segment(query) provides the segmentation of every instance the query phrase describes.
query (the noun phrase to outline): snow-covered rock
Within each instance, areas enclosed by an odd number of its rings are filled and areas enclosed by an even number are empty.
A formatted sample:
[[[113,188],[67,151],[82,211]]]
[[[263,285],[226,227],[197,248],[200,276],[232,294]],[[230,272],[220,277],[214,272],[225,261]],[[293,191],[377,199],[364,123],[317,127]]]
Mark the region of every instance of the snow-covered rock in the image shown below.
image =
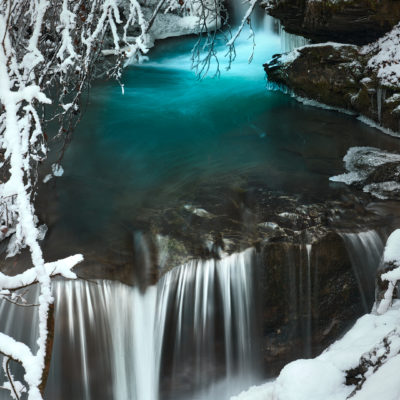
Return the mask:
[[[392,153],[371,147],[351,147],[348,151],[344,158],[345,167],[348,172],[337,176],[331,177],[330,180],[334,182],[341,182],[349,185],[356,184],[362,186],[364,192],[369,193],[375,197],[380,199],[397,198],[400,194],[400,154]]]
[[[270,81],[287,88],[296,95],[302,98],[307,98],[327,105],[333,108],[356,114],[361,121],[378,128],[391,135],[398,135],[400,128],[400,23],[378,40],[362,47],[338,43],[327,42],[314,45],[306,45],[286,54],[275,55],[273,59],[264,66]]]
[[[368,314],[360,318],[348,333],[341,339],[337,341],[316,358],[307,360],[297,360],[287,365],[281,372],[278,378],[261,386],[251,388],[247,391],[231,398],[231,400],[345,400],[350,394],[354,393],[354,399],[361,400],[371,400],[379,398],[386,400],[399,400],[400,386],[397,376],[400,364],[400,334],[398,328],[400,321],[400,301],[396,301],[384,315]],[[365,370],[365,379],[361,379],[359,385],[353,384],[350,377],[352,369],[359,367],[363,360],[367,360],[376,367]]]

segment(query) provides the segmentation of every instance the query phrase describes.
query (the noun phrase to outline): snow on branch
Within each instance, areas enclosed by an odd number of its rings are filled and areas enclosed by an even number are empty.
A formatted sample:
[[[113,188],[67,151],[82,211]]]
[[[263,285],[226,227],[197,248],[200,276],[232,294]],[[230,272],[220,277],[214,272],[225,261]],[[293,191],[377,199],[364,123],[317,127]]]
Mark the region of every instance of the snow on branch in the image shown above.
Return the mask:
[[[17,290],[29,286],[38,282],[37,270],[34,268],[30,268],[22,273],[14,276],[9,276],[0,272],[0,296],[10,290]],[[72,268],[83,260],[83,256],[79,254],[77,255],[71,256],[64,259],[53,262],[45,263],[45,267],[50,277],[61,276],[68,279],[76,279],[77,277],[75,273],[71,271]]]
[[[258,2],[258,0],[250,0],[249,3],[249,7],[243,18],[241,23],[237,29],[236,32],[231,39],[227,42],[227,46],[229,47],[233,46],[235,42],[240,35],[246,23],[250,25],[251,24],[250,17],[253,12],[255,7]],[[251,29],[251,33],[252,37],[254,37],[254,33]]]

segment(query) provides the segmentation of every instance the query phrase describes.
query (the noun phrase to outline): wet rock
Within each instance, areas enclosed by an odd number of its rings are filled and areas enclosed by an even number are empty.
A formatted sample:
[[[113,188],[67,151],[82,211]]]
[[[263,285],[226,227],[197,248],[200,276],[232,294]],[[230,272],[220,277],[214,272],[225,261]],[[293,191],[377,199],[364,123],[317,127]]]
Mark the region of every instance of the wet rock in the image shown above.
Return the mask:
[[[265,0],[262,4],[268,13],[281,21],[287,32],[308,37],[316,42],[331,40],[345,43],[364,44],[375,40],[390,30],[400,19],[400,3],[395,0],[383,0],[378,2],[366,0],[340,0],[336,1],[328,0],[319,1],[305,0]]]

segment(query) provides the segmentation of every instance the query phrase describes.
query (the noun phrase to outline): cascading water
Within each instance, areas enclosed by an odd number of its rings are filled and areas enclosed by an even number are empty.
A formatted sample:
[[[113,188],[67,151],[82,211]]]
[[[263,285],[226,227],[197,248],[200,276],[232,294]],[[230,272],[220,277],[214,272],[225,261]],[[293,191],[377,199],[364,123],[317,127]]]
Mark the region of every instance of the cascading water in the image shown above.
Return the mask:
[[[256,254],[253,249],[231,255],[218,260],[193,261],[168,271],[155,286],[150,286],[143,292],[138,288],[111,281],[54,281],[55,305],[55,337],[50,374],[45,397],[61,399],[79,398],[83,400],[98,399],[133,400],[184,399],[224,399],[256,382],[257,356],[255,350],[254,291],[253,286],[255,258]],[[36,336],[34,318],[35,307],[29,308],[30,314],[25,316],[26,309],[0,302],[0,320],[6,324],[4,331],[33,345]],[[30,298],[34,300],[37,294],[34,289]],[[20,336],[15,327],[21,330]]]
[[[365,313],[370,312],[372,306],[375,299],[375,284],[376,272],[379,266],[384,247],[384,242],[379,234],[375,229],[362,232],[354,233],[347,233],[341,232],[339,233],[344,242],[353,267],[354,275],[358,284]]]
[[[255,272],[252,268],[253,249],[239,254],[235,254],[218,261],[211,260],[198,262],[194,261],[171,271],[159,283],[161,296],[159,303],[167,310],[166,330],[175,333],[166,340],[174,350],[169,362],[170,368],[169,384],[173,385],[186,379],[188,388],[182,387],[183,391],[195,388],[197,392],[196,398],[205,398],[211,395],[215,398],[227,398],[239,388],[244,387],[252,380],[255,359],[253,346],[254,340],[254,296],[252,280]],[[216,376],[225,383],[216,386],[209,383],[214,382]],[[190,371],[191,378],[185,376]],[[223,360],[222,364],[218,359]]]
[[[310,40],[298,35],[291,34],[285,31],[284,27],[279,22],[279,33],[281,41],[281,48],[283,52],[288,52],[300,47],[310,44]]]
[[[311,268],[311,260],[312,244],[306,244],[307,260],[307,276],[306,283],[307,281],[306,296],[306,320],[305,339],[306,337],[305,346],[305,353],[306,357],[311,357],[311,352],[312,330],[312,291]]]
[[[317,281],[316,277],[312,278],[312,266],[314,269],[317,265],[312,265],[312,244],[299,245],[299,248],[295,250],[292,248],[288,253],[286,261],[288,270],[289,292],[291,307],[290,315],[294,322],[292,328],[292,336],[300,336],[302,344],[302,357],[309,358],[312,354],[312,315],[313,289]]]

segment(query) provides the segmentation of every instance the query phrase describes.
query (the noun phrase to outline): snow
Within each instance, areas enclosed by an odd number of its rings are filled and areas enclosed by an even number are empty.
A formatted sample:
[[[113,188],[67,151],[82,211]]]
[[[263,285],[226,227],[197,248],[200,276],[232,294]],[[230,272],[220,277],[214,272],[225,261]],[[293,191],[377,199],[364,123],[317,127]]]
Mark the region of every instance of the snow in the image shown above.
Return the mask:
[[[30,268],[22,273],[14,276],[9,276],[1,272],[0,273],[0,291],[5,289],[12,290],[30,285],[34,283],[38,280],[38,271],[34,268]],[[46,262],[45,267],[51,277],[52,276],[60,275],[69,279],[76,279],[76,275],[71,270],[74,266],[83,261],[83,256],[79,254],[77,255],[71,256],[64,259],[53,262],[47,263]]]
[[[368,62],[368,67],[376,73],[381,85],[390,87],[393,86],[398,87],[400,80],[400,24],[398,24],[388,33],[374,43],[364,46],[361,50],[362,54],[372,54],[372,56]]]
[[[391,234],[387,240],[383,256],[383,263],[384,267],[389,267],[394,266],[398,268],[386,272],[381,275],[381,281],[388,281],[388,287],[381,302],[378,304],[377,311],[380,315],[381,314],[385,313],[389,308],[393,298],[393,293],[396,285],[400,278],[400,229],[397,229]]]
[[[279,225],[273,222],[265,222],[263,223],[259,223],[258,226],[262,227],[260,228],[265,228],[275,230],[280,228]],[[296,217],[297,219],[297,216]]]
[[[363,182],[374,169],[387,163],[396,162],[400,162],[400,154],[392,153],[372,147],[351,147],[348,151],[344,158],[345,168],[350,172],[328,178],[334,182],[341,182],[349,185],[356,182]],[[376,196],[379,188],[378,184],[373,184],[365,186],[364,190],[370,192]],[[390,185],[387,181],[385,186],[382,182],[380,186],[382,190],[392,190],[396,189],[397,185]]]
[[[399,102],[400,100],[400,94],[398,93],[393,94],[390,98],[385,99],[385,103],[390,103]]]
[[[390,235],[386,243],[386,244],[384,252],[383,259],[385,263],[389,263],[392,262],[399,265],[400,267],[400,229],[397,229]]]
[[[400,301],[396,301],[384,315],[368,314],[360,318],[345,336],[333,344],[319,356],[313,359],[295,361],[287,365],[281,372],[278,378],[261,386],[251,388],[246,392],[231,398],[231,400],[345,400],[353,391],[356,386],[345,386],[346,371],[357,366],[362,356],[369,357],[371,352],[373,358],[375,354],[382,354],[382,345],[384,337],[392,347],[382,367],[368,371],[366,382],[353,398],[359,400],[373,400],[380,398],[387,400],[399,399],[400,385],[397,378],[400,362],[398,352],[400,348],[400,343],[398,327],[400,323]]]
[[[398,383],[398,375],[400,368],[400,354],[391,359],[385,364],[374,374],[367,380],[362,391],[358,392],[351,400],[372,400],[376,399],[393,400],[398,400],[400,397],[400,387]]]
[[[395,181],[385,181],[387,182],[372,183],[364,186],[363,189],[364,192],[369,193],[377,198],[382,200],[386,200],[390,198],[390,196],[396,193],[400,193],[400,183]]]
[[[308,48],[329,47],[327,46],[332,47],[335,49],[341,49],[345,47],[348,48],[357,48],[357,46],[349,44],[345,44],[334,42],[322,42],[324,43],[308,44],[297,47],[291,51],[285,53],[280,56],[280,59],[283,64],[290,63],[294,61],[302,54],[301,51],[306,49]]]
[[[330,106],[312,99],[304,98],[306,97],[297,96],[293,94],[292,97],[293,97],[298,101],[302,103],[307,106],[309,106],[321,108],[327,110],[340,112],[349,115],[355,115],[355,113],[346,109],[343,108]]]
[[[50,181],[53,177],[53,175],[51,174],[47,174],[43,179],[43,183],[46,183]]]
[[[173,14],[158,14],[150,31],[150,32],[154,40],[164,39],[169,37],[173,37],[187,35],[196,33],[199,29],[201,22],[199,16],[193,15],[180,17],[180,16]],[[212,27],[212,23],[210,20],[210,27]]]
[[[379,124],[371,119],[364,116],[358,116],[357,119],[362,122],[369,126],[377,129],[383,132],[384,133],[394,137],[400,137],[400,133],[384,127]]]
[[[281,372],[274,385],[274,394],[278,399],[287,400],[318,400],[328,398],[338,400],[342,399],[348,395],[349,389],[344,387],[344,376],[342,372],[330,362],[314,359],[316,360],[297,360],[287,365]]]
[[[64,171],[61,165],[59,164],[53,164],[52,167],[52,172],[55,177],[61,177],[63,175]]]
[[[291,51],[283,54],[281,55],[280,60],[283,64],[291,63],[295,61],[301,54],[298,50],[299,49],[295,49]]]
[[[5,382],[2,388],[7,390],[10,391],[10,395],[12,399],[17,400],[21,397],[22,394],[26,392],[26,388],[25,387],[21,382],[13,380],[13,384],[12,386],[10,382]],[[14,394],[14,389],[17,393],[18,397]]]

